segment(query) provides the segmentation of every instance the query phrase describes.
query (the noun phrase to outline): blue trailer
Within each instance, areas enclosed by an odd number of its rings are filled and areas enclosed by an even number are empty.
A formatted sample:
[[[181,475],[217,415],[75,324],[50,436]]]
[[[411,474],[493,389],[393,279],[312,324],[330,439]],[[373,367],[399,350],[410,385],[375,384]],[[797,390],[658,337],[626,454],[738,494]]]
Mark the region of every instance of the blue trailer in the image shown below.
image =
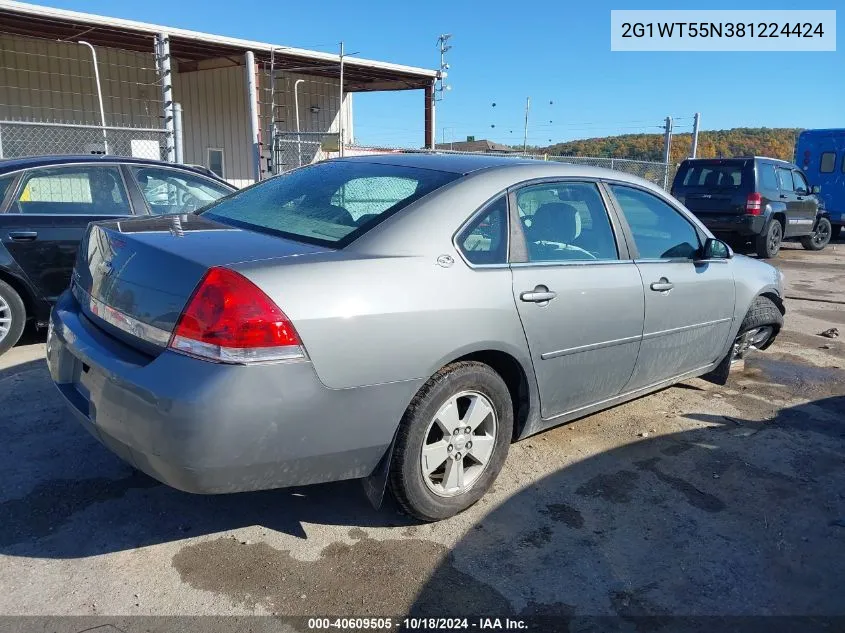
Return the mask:
[[[801,131],[796,144],[794,162],[803,170],[810,185],[820,187],[819,197],[831,221],[833,239],[838,238],[845,221],[845,129],[818,129]]]

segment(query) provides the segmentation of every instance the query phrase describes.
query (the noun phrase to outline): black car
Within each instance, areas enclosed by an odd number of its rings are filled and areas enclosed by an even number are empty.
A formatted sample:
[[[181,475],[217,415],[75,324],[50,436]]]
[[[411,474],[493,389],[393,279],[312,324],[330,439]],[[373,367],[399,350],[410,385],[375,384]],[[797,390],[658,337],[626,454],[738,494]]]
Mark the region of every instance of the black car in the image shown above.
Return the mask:
[[[32,320],[41,325],[46,324],[52,303],[69,284],[79,242],[91,221],[128,217],[191,212],[235,190],[231,185],[198,169],[163,162],[111,156],[43,156],[0,161],[0,355],[17,343],[27,321]]]
[[[724,159],[687,159],[682,162],[674,179],[671,193],[701,220],[716,236],[732,243],[740,251],[750,242],[759,257],[767,258],[776,257],[783,239],[799,239],[804,248],[811,250],[822,250],[831,239],[831,223],[816,194],[817,190],[811,188],[802,172],[796,165],[777,159],[761,157],[744,157]]]

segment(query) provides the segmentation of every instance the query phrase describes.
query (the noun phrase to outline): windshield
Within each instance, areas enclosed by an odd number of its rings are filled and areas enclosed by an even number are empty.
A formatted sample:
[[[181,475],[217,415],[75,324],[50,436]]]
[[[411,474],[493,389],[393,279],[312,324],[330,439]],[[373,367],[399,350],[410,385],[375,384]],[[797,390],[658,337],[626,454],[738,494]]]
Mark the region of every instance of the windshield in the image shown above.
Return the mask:
[[[208,218],[231,225],[317,244],[342,247],[369,230],[385,218],[438,188],[456,179],[459,174],[424,169],[350,161],[327,161],[290,172],[241,191],[207,208],[203,213]]]
[[[745,171],[745,162],[731,162],[722,161],[718,162],[688,162],[681,165],[675,182],[685,188],[728,189],[740,189],[743,185]]]

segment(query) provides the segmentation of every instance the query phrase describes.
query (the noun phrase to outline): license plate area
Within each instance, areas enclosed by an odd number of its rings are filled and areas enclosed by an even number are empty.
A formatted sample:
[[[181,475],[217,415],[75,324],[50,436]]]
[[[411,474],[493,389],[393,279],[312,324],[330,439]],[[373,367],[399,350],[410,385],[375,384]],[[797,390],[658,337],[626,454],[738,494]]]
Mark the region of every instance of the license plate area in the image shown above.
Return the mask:
[[[87,380],[90,376],[90,366],[77,359],[74,359],[74,363],[72,385],[75,390],[87,403],[90,399],[90,389]]]

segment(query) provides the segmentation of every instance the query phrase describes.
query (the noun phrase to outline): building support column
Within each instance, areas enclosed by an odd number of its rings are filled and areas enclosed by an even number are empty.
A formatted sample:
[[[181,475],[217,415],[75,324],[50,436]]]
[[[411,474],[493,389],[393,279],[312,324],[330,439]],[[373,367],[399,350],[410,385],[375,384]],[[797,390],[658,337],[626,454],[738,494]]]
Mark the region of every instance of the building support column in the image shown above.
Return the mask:
[[[175,123],[174,100],[172,85],[172,74],[169,37],[166,33],[160,33],[155,36],[155,54],[158,73],[161,81],[163,116],[166,134],[166,161],[171,162],[177,162],[175,131]]]
[[[425,134],[424,147],[428,149],[435,149],[435,98],[434,83],[424,88],[425,99],[424,122]]]
[[[252,51],[246,51],[245,56],[245,73],[249,122],[252,170],[253,179],[257,183],[261,178],[261,138],[259,122],[258,77],[258,71]]]

